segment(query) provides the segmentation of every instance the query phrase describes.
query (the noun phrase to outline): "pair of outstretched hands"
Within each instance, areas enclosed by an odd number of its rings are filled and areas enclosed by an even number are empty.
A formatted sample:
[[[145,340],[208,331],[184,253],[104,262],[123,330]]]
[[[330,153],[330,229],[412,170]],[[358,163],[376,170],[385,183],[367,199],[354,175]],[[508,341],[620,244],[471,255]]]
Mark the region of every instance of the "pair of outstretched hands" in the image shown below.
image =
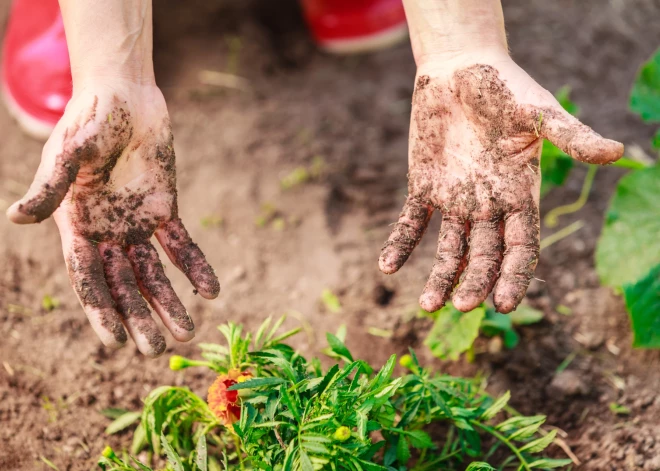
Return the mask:
[[[467,311],[479,306],[493,290],[494,306],[502,313],[513,311],[523,298],[539,257],[539,233],[540,151],[545,137],[575,159],[588,163],[608,164],[623,156],[623,144],[603,138],[563,110],[556,100],[511,60],[492,62],[473,60],[452,68],[424,66],[418,70],[413,98],[409,150],[408,198],[379,259],[380,270],[394,274],[406,261],[424,233],[433,212],[439,210],[443,217],[435,261],[419,302],[426,311],[438,310],[450,297],[458,310]],[[71,283],[95,331],[106,346],[119,347],[127,341],[126,329],[144,355],[159,356],[167,347],[147,305],[151,306],[177,341],[188,341],[194,336],[193,322],[168,281],[151,239],[154,234],[172,262],[187,276],[199,294],[211,300],[221,291],[217,277],[198,246],[192,241],[178,215],[174,155],[171,130],[165,101],[158,87],[118,81],[109,86],[88,87],[73,97],[43,150],[41,163],[28,193],[7,210],[13,223],[35,223],[53,216],[58,227]]]

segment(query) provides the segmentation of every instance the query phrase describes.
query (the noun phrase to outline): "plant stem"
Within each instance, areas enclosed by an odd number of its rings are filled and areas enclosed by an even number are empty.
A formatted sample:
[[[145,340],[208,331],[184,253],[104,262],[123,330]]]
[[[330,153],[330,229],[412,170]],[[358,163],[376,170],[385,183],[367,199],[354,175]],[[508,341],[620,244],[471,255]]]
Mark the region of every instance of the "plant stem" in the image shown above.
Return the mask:
[[[580,196],[576,201],[570,204],[556,207],[551,210],[547,213],[544,221],[546,226],[550,228],[556,227],[558,223],[558,216],[569,214],[579,211],[586,203],[593,184],[594,177],[598,169],[598,167],[594,165],[589,165],[583,184]]]
[[[569,225],[562,229],[546,237],[540,241],[540,251],[567,237],[584,227],[584,223],[582,220],[578,220]]]
[[[480,428],[485,431],[489,433],[497,439],[506,444],[509,449],[514,453],[520,462],[521,466],[527,471],[531,471],[529,465],[516,446],[510,442],[507,438],[492,428],[485,425],[474,420],[470,420],[469,423]]]
[[[241,471],[245,471],[245,466],[242,454],[240,445],[240,441],[238,437],[235,433],[232,433],[236,450],[237,455],[239,462],[239,467]]]
[[[460,454],[460,450],[457,450],[451,453],[441,456],[427,463],[423,463],[422,465],[417,465],[410,471],[418,471],[437,470],[437,464],[441,463],[450,459]]]

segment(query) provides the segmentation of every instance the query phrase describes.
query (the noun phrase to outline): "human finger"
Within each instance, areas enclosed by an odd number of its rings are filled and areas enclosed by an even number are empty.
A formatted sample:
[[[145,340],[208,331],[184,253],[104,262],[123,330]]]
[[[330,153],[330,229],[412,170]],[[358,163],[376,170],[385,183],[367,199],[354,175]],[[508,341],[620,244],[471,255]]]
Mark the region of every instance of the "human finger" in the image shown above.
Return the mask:
[[[21,199],[10,206],[7,211],[7,215],[12,222],[20,224],[27,224],[40,222],[49,217],[58,208],[78,174],[81,161],[94,159],[99,155],[99,149],[90,139],[82,145],[69,150],[55,147],[51,150],[48,145],[44,149],[41,162],[29,190]]]
[[[126,255],[121,247],[103,242],[97,246],[103,260],[103,264],[105,275],[110,291],[125,324],[138,349],[145,355],[151,357],[157,357],[165,351],[166,345],[165,340],[158,328],[144,299],[139,291],[133,269]]]
[[[441,308],[448,299],[464,267],[464,260],[467,247],[467,239],[469,230],[467,222],[460,218],[449,216],[444,216],[442,223],[435,260],[432,270],[419,301],[422,308],[429,312],[433,312]]]
[[[475,221],[471,223],[470,232],[469,251],[467,259],[467,264],[462,280],[452,296],[452,303],[459,311],[468,312],[479,306],[487,297],[496,282],[502,258],[503,245],[502,238],[502,221]]]
[[[213,299],[217,297],[220,291],[220,285],[217,277],[198,245],[194,243],[184,226],[180,218],[176,218],[169,221],[156,230],[156,236],[171,261],[184,273],[201,296],[207,299]]]
[[[542,109],[537,114],[539,122],[539,135],[548,140],[574,159],[591,164],[609,164],[621,158],[625,149],[622,143],[602,137],[588,126],[582,123],[556,103],[556,106]]]
[[[175,339],[183,342],[191,340],[194,336],[194,326],[192,320],[178,297],[165,273],[157,252],[154,246],[149,241],[141,244],[132,245],[128,247],[127,254],[133,268],[138,286],[142,294],[159,316],[166,327],[172,334]]]
[[[379,260],[379,267],[382,272],[388,274],[394,273],[400,269],[402,265],[406,262],[410,255],[421,239],[427,227],[433,211],[433,206],[419,201],[416,197],[409,196],[400,214],[399,218],[381,252]]]
[[[108,286],[106,282],[102,260],[96,246],[82,237],[72,235],[65,232],[62,237],[65,259],[71,284],[84,310],[93,329],[104,345],[113,348],[119,348],[127,342],[127,335]]]
[[[538,212],[531,210],[523,210],[506,215],[504,223],[504,235],[505,251],[500,271],[500,275],[494,289],[493,296],[494,303],[498,312],[507,313],[514,311],[524,297],[528,286],[533,276],[539,255],[539,243],[540,229]]]

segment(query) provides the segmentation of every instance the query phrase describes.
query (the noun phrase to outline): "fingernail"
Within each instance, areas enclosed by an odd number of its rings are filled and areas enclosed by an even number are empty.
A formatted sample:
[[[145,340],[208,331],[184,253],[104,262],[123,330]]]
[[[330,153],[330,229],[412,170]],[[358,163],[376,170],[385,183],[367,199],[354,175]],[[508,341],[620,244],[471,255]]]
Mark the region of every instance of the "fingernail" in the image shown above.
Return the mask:
[[[26,214],[20,210],[21,202],[16,202],[7,209],[6,214],[10,221],[17,224],[31,224],[37,222],[37,218],[34,216]]]

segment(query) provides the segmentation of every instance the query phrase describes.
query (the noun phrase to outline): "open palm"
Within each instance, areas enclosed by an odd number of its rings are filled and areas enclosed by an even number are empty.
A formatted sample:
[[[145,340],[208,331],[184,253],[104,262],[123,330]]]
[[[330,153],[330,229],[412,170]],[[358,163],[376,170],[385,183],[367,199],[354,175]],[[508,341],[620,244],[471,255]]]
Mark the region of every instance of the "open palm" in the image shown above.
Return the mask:
[[[515,309],[523,298],[536,266],[539,254],[539,208],[540,178],[539,159],[544,137],[573,157],[587,163],[608,164],[621,157],[624,148],[620,143],[605,139],[564,111],[551,94],[541,87],[511,60],[491,63],[476,63],[451,70],[429,67],[418,72],[413,101],[409,150],[409,194],[400,217],[382,251],[379,264],[383,273],[394,273],[403,265],[423,235],[433,211],[439,209],[443,217],[435,262],[419,303],[426,311],[434,311],[442,307],[452,294],[452,303],[461,311],[469,311],[483,302],[492,290],[495,306],[499,312],[507,313]]]
[[[186,341],[194,336],[193,323],[169,282],[150,239],[155,234],[171,261],[185,273],[200,294],[209,299],[219,294],[219,281],[199,248],[192,241],[178,216],[174,153],[168,113],[161,92],[154,86],[139,86],[131,84],[119,89],[99,87],[93,90],[85,90],[71,100],[63,117],[45,146],[40,167],[28,194],[8,210],[9,218],[18,223],[38,222],[53,214],[61,235],[64,254],[72,285],[95,331],[106,345],[119,346],[127,342],[126,327],[143,354],[156,357],[165,350],[165,341],[151,316],[147,300],[177,340]]]

